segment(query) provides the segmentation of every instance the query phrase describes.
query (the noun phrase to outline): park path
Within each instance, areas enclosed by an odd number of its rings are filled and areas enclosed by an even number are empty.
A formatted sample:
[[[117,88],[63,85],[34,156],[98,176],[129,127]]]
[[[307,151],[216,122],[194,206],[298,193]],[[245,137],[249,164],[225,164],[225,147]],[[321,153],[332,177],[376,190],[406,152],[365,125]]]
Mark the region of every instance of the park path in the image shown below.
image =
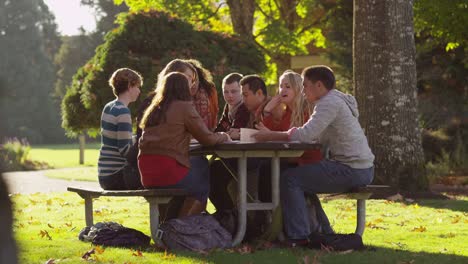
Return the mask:
[[[3,177],[9,189],[9,194],[19,193],[24,194],[28,194],[40,192],[44,193],[51,192],[66,192],[67,187],[69,186],[92,187],[99,188],[99,184],[96,182],[76,181],[72,181],[60,179],[47,178],[44,174],[45,171],[22,171],[20,172],[9,172],[3,173]]]

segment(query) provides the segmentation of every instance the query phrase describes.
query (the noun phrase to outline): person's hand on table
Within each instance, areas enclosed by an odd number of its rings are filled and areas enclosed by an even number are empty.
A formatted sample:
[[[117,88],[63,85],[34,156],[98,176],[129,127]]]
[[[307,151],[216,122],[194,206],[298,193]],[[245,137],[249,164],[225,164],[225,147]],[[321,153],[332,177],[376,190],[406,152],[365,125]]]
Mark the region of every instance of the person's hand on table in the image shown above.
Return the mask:
[[[231,128],[227,133],[231,138],[231,139],[235,140],[239,140],[240,138],[240,129],[235,128]]]
[[[259,123],[254,126],[258,129],[258,132],[252,135],[252,136],[255,140],[259,142],[272,141],[288,141],[288,136],[287,132],[279,131],[272,131],[265,127],[263,123]]]
[[[255,125],[255,128],[259,131],[251,136],[254,138],[258,142],[262,142],[269,141],[271,132],[262,122],[259,122],[259,123]]]
[[[232,140],[228,133],[224,132],[218,132],[221,134],[226,136],[226,140],[223,142],[228,142],[226,143],[232,142]]]

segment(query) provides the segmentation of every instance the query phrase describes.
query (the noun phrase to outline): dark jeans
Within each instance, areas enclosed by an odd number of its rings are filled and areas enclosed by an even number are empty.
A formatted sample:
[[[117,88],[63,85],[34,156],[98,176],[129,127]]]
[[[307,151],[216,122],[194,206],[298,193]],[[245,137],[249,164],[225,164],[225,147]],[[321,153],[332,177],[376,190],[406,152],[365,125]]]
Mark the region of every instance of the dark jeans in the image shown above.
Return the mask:
[[[99,183],[102,189],[107,190],[127,190],[144,189],[141,183],[140,174],[138,168],[127,164],[124,168],[113,174],[109,176],[99,177]]]
[[[302,239],[307,238],[311,231],[306,203],[305,194],[310,194],[313,200],[318,201],[316,193],[339,192],[344,192],[354,187],[367,185],[372,182],[374,174],[374,168],[362,169],[355,169],[338,162],[329,160],[324,160],[318,163],[301,166],[285,170],[281,175],[281,200],[283,212],[283,217],[285,229],[287,234],[290,239]],[[328,220],[320,205],[319,205],[317,217],[322,223]]]

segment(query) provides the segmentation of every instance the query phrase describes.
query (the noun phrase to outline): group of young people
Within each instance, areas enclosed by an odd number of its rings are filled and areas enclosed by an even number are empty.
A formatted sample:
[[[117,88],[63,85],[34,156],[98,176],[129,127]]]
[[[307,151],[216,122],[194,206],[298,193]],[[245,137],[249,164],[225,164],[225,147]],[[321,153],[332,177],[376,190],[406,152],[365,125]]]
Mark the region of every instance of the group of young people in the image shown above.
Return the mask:
[[[128,104],[137,100],[144,79],[136,71],[126,68],[116,70],[108,82],[117,98],[104,106],[101,119],[101,134],[102,144],[98,163],[99,181],[102,188],[111,190],[149,188],[183,188],[189,193],[178,213],[179,218],[205,211],[208,196],[218,211],[234,209],[236,204],[228,194],[227,187],[232,178],[224,164],[235,170],[237,163],[230,159],[209,163],[205,156],[189,156],[190,139],[195,138],[201,145],[213,145],[240,139],[240,128],[253,128],[259,130],[254,136],[257,141],[282,141],[319,142],[329,149],[328,159],[323,159],[321,151],[307,151],[299,158],[281,160],[281,199],[285,232],[293,245],[306,244],[309,234],[314,231],[329,233],[333,231],[316,195],[320,192],[333,192],[346,191],[353,187],[369,184],[373,178],[373,155],[357,119],[358,115],[356,100],[351,96],[336,90],[334,73],[328,66],[312,66],[304,69],[302,75],[290,70],[284,72],[279,79],[279,87],[276,96],[268,96],[266,85],[261,76],[232,73],[224,77],[222,84],[223,96],[226,102],[219,122],[217,93],[210,72],[203,68],[199,61],[175,59],[167,64],[158,76],[155,90],[142,102],[137,114],[137,136],[134,144],[131,115]],[[270,165],[268,160],[248,160],[249,181],[253,181],[255,198],[265,202],[271,199]],[[318,230],[310,228],[307,210],[306,196],[310,197],[320,225]]]

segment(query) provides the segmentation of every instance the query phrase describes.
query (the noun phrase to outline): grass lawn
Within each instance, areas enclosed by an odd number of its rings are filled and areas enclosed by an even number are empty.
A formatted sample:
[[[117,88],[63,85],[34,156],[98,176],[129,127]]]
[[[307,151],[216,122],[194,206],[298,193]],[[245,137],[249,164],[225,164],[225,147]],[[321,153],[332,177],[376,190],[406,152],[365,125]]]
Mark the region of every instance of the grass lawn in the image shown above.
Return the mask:
[[[429,200],[410,204],[380,200],[372,200],[367,202],[367,225],[364,236],[364,242],[370,249],[361,252],[331,253],[323,251],[279,248],[247,252],[241,248],[214,251],[205,255],[194,253],[176,252],[172,254],[166,254],[151,247],[138,252],[129,249],[111,248],[97,248],[88,260],[98,263],[380,263],[410,264],[423,263],[468,263],[468,198],[459,196],[457,200]],[[52,258],[57,263],[82,263],[87,262],[80,257],[95,246],[78,240],[78,233],[84,226],[84,201],[75,193],[50,193],[52,194],[13,195],[15,224],[14,230],[20,249],[20,263],[44,263]],[[94,202],[95,221],[115,221],[150,235],[147,202],[142,198],[101,197]],[[336,231],[346,233],[354,231],[356,217],[355,213],[354,202],[349,200],[335,200],[322,203]]]
[[[70,144],[48,145],[33,145],[30,150],[29,157],[31,160],[35,160],[45,162],[51,166],[55,168],[81,167],[90,166],[97,166],[97,162],[99,153],[100,143],[86,143],[85,154],[84,158],[86,163],[82,165],[79,164],[79,144]]]

